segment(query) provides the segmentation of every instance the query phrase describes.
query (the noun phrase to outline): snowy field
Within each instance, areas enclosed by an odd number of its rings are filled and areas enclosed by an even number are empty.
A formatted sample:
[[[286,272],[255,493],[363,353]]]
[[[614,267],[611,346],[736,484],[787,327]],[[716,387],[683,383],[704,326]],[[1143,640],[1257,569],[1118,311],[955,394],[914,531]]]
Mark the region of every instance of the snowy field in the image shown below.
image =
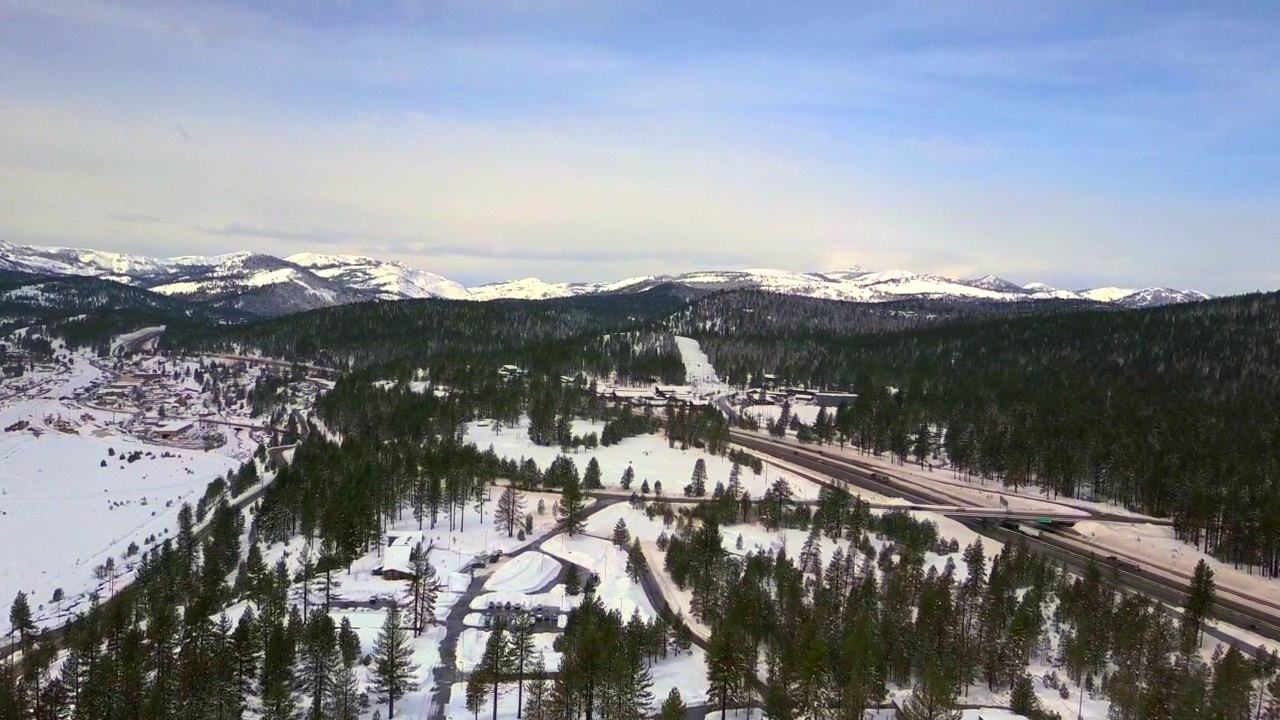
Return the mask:
[[[613,446],[569,452],[581,476],[591,458],[595,458],[601,466],[603,487],[620,490],[620,480],[626,468],[631,465],[636,476],[631,489],[638,492],[646,479],[652,487],[661,482],[664,496],[675,498],[683,497],[683,487],[690,482],[695,462],[701,458],[707,463],[709,495],[718,481],[727,484],[733,463],[721,456],[712,455],[696,449],[683,450],[669,447],[662,434],[654,434],[628,438]],[[560,448],[536,445],[528,438],[526,417],[515,427],[496,427],[488,420],[468,424],[466,439],[482,450],[492,447],[498,456],[514,459],[532,458],[544,471],[560,453]],[[766,464],[766,472],[756,476],[750,468],[742,467],[740,477],[741,486],[755,498],[759,498],[779,475],[778,469]],[[796,499],[817,499],[818,486],[785,472],[780,474],[788,478]],[[605,424],[576,419],[571,432],[581,435],[602,431]]]
[[[131,542],[145,551],[149,535],[161,542],[176,531],[178,510],[185,501],[194,505],[210,481],[247,460],[255,444],[237,440],[214,452],[171,448],[146,443],[118,431],[111,423],[113,413],[89,408],[70,399],[73,392],[102,379],[105,373],[90,363],[85,355],[74,355],[71,366],[49,372],[40,392],[19,392],[8,397],[0,412],[0,428],[27,421],[29,428],[0,433],[0,548],[0,598],[11,599],[19,591],[27,592],[41,624],[64,617],[84,604],[90,591],[100,590],[103,596],[129,580],[128,568],[138,556],[124,557]],[[93,569],[112,557],[118,570],[114,582],[95,579]],[[67,598],[60,603],[51,602],[52,593],[60,587]],[[142,454],[132,463],[125,459],[134,451]]]

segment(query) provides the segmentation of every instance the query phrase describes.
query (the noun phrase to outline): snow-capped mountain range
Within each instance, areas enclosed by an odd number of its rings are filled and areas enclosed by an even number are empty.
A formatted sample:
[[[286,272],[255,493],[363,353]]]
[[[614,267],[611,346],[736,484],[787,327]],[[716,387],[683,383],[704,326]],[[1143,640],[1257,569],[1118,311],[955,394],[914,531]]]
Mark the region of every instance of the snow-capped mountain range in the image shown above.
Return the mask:
[[[969,280],[897,270],[870,272],[855,268],[826,272],[801,273],[769,269],[710,271],[630,278],[614,282],[588,283],[551,283],[529,278],[468,288],[457,282],[395,262],[357,256],[303,253],[283,258],[249,252],[203,257],[154,258],[93,250],[27,246],[0,242],[0,270],[50,276],[92,276],[171,296],[261,315],[274,315],[368,300],[396,300],[434,297],[459,300],[544,299],[618,292],[642,292],[659,285],[671,283],[707,290],[750,288],[809,297],[856,302],[881,302],[910,297],[943,298],[980,301],[1072,300],[1144,307],[1208,299],[1208,295],[1193,290],[1101,287],[1078,291],[1061,290],[1039,283],[1021,285],[993,276]]]

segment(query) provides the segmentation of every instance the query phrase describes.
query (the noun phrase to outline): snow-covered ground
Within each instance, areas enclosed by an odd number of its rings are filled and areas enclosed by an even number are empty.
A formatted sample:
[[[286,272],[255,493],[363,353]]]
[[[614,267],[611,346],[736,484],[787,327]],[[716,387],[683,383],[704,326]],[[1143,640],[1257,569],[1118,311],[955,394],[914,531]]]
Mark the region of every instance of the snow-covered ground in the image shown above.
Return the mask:
[[[489,638],[490,630],[468,629],[463,631],[459,638],[456,655],[458,670],[471,673],[482,661],[485,645]],[[538,632],[533,634],[535,656],[540,653],[544,658],[547,670],[553,672],[559,669],[561,656],[552,646],[557,634]]]
[[[446,623],[453,613],[463,613],[468,629],[460,635],[456,655],[463,670],[469,670],[483,652],[482,611],[491,602],[559,607],[566,612],[581,601],[581,596],[567,597],[562,583],[543,593],[529,595],[524,589],[536,590],[553,581],[561,566],[560,561],[536,551],[521,552],[556,527],[550,508],[557,495],[541,493],[526,493],[526,511],[533,515],[533,532],[524,540],[508,536],[504,530],[494,527],[493,511],[500,488],[496,488],[485,504],[483,519],[468,507],[464,530],[450,530],[447,515],[442,513],[433,529],[428,516],[421,525],[406,511],[403,519],[386,528],[388,535],[421,532],[423,545],[430,548],[427,556],[438,576],[441,588],[436,604],[435,625],[413,640],[414,661],[419,667],[417,688],[397,704],[397,717],[429,717],[435,689],[432,671],[440,665],[440,646],[446,636]],[[370,607],[370,601],[397,598],[403,606],[408,600],[409,584],[405,581],[389,580],[375,573],[382,566],[384,549],[378,546],[353,562],[350,568],[332,573],[334,602],[357,607],[331,609],[335,622],[349,618],[361,641],[361,654],[370,652],[387,614],[383,607]],[[296,573],[309,551],[314,561],[320,548],[307,545],[305,538],[296,537],[286,543],[276,543],[261,550],[268,567],[283,557],[291,573]],[[460,599],[472,583],[473,575],[483,579],[485,590],[466,607],[457,607]],[[495,550],[503,551],[501,560],[474,571],[468,568],[477,559],[486,559]],[[313,610],[323,604],[322,587],[318,580],[309,600]],[[293,605],[301,605],[300,584],[295,584],[290,598]],[[242,602],[227,611],[234,622],[245,607]],[[536,513],[537,500],[544,499],[547,511],[543,516]],[[539,642],[546,645],[550,665],[550,633]],[[365,668],[358,675],[366,687],[370,679]],[[463,704],[465,696],[453,692],[453,701]],[[371,717],[373,707],[364,717]]]
[[[1194,546],[1177,540],[1172,527],[1142,523],[1107,523],[1087,521],[1076,523],[1073,529],[1090,541],[1108,547],[1115,548],[1134,558],[1145,560],[1148,566],[1158,569],[1171,571],[1190,576],[1201,559],[1205,560],[1213,570],[1221,594],[1224,583],[1234,590],[1247,593],[1271,604],[1280,603],[1280,580],[1254,575],[1207,555]]]
[[[762,427],[767,423],[776,422],[783,408],[778,405],[750,405],[741,409],[741,413],[745,416],[753,418],[760,423]],[[791,410],[792,416],[798,418],[800,422],[811,425],[815,422],[820,408],[815,405],[792,405]]]
[[[484,586],[487,591],[494,592],[526,593],[535,591],[543,587],[556,578],[562,567],[558,561],[540,552],[528,552],[512,558],[500,566],[487,579]]]
[[[1227,588],[1251,595],[1274,606],[1280,603],[1280,579],[1262,577],[1218,560],[1191,545],[1179,541],[1169,526],[1144,523],[1109,523],[1084,520],[1075,524],[1075,530],[1086,539],[1119,554],[1128,555],[1141,564],[1165,571],[1189,576],[1202,558],[1213,568],[1220,590]],[[887,458],[862,453],[856,449],[827,445],[822,448],[828,455],[841,455],[881,468],[892,475],[962,503],[995,508],[1004,500],[1011,510],[1063,514],[1098,512],[1134,518],[1148,517],[1111,504],[1064,498],[1047,499],[1037,488],[1024,486],[1016,491],[997,482],[959,479],[948,469],[923,467],[913,463],[899,464]],[[946,521],[957,528],[955,535],[965,530],[959,524]]]
[[[681,336],[675,336],[674,339],[682,358],[686,373],[685,383],[689,385],[694,393],[722,393],[728,388],[718,376],[713,365],[696,340]]]
[[[253,452],[254,442],[234,442],[214,452],[171,448],[145,443],[119,431],[110,412],[90,409],[71,400],[72,393],[102,379],[105,372],[77,353],[70,364],[50,369],[37,389],[8,396],[0,411],[0,428],[26,421],[29,428],[0,433],[0,564],[0,597],[6,602],[20,591],[26,591],[42,625],[85,605],[89,591],[99,590],[103,596],[126,583],[137,555],[124,557],[131,542],[145,551],[149,535],[159,543],[176,532],[178,511],[184,502],[196,503],[209,481],[239,466]],[[113,557],[118,572],[114,581],[95,579],[93,569]],[[53,603],[52,593],[60,587],[66,599]],[[126,458],[134,452],[142,454],[131,463]]]
[[[605,488],[620,489],[621,477],[628,466],[634,467],[635,479],[631,489],[638,492],[646,479],[651,487],[661,481],[664,496],[676,498],[682,497],[683,487],[690,482],[694,466],[698,459],[705,460],[708,473],[708,493],[720,482],[727,484],[732,465],[725,457],[709,454],[697,449],[682,450],[670,447],[662,435],[654,434],[628,438],[615,445],[569,453],[581,475],[592,457],[596,458],[602,470],[602,483]],[[466,439],[482,450],[492,447],[498,456],[515,459],[532,458],[544,471],[561,452],[559,448],[536,445],[528,438],[526,417],[515,427],[500,427],[488,421],[468,423]],[[777,470],[766,465],[765,473],[756,476],[747,466],[741,469],[740,482],[753,498],[760,498],[779,474]],[[796,499],[817,499],[818,486],[782,472],[789,480]],[[571,431],[577,436],[603,431],[604,423],[576,420]]]
[[[641,617],[648,621],[658,616],[639,584],[632,581],[626,571],[627,552],[604,539],[579,535],[571,538],[562,534],[548,540],[543,546],[544,551],[584,568],[598,575],[600,579],[597,594],[606,610],[618,610],[625,620],[638,611]]]

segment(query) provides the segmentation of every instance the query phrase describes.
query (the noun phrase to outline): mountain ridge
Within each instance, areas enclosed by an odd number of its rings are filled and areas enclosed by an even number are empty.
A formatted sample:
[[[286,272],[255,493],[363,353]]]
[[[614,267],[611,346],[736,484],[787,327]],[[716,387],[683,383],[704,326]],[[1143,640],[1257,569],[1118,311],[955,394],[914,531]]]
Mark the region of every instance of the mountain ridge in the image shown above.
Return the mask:
[[[876,303],[914,297],[968,301],[1062,300],[1145,307],[1209,299],[1206,293],[1162,287],[1137,288],[1099,287],[1076,291],[1058,289],[1041,283],[1018,284],[993,274],[968,280],[903,270],[867,271],[857,267],[815,272],[797,272],[768,268],[737,270],[702,270],[683,273],[634,277],[602,282],[556,283],[530,277],[469,287],[438,274],[366,256],[304,252],[282,258],[246,250],[218,255],[158,258],[82,248],[36,247],[0,241],[0,269],[37,275],[97,277],[162,294],[262,316],[277,315],[356,302],[432,298],[481,301],[509,299],[538,300],[592,294],[642,292],[661,285],[678,284],[705,291],[749,288],[829,300]]]

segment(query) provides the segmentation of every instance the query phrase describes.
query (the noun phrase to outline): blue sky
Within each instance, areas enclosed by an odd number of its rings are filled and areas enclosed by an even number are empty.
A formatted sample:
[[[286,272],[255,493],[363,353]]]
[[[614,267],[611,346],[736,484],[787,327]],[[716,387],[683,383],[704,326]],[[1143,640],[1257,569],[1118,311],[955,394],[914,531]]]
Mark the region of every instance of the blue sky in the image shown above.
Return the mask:
[[[1065,287],[1166,284],[1223,293],[1280,288],[1280,14],[1273,3],[1013,2],[791,3],[552,0],[447,2],[315,0],[213,2],[0,0],[0,239],[168,255],[254,250],[282,255],[305,251],[356,253],[399,260],[470,284],[533,275],[550,280],[592,280],[710,268],[905,269],[965,276],[990,273]]]

